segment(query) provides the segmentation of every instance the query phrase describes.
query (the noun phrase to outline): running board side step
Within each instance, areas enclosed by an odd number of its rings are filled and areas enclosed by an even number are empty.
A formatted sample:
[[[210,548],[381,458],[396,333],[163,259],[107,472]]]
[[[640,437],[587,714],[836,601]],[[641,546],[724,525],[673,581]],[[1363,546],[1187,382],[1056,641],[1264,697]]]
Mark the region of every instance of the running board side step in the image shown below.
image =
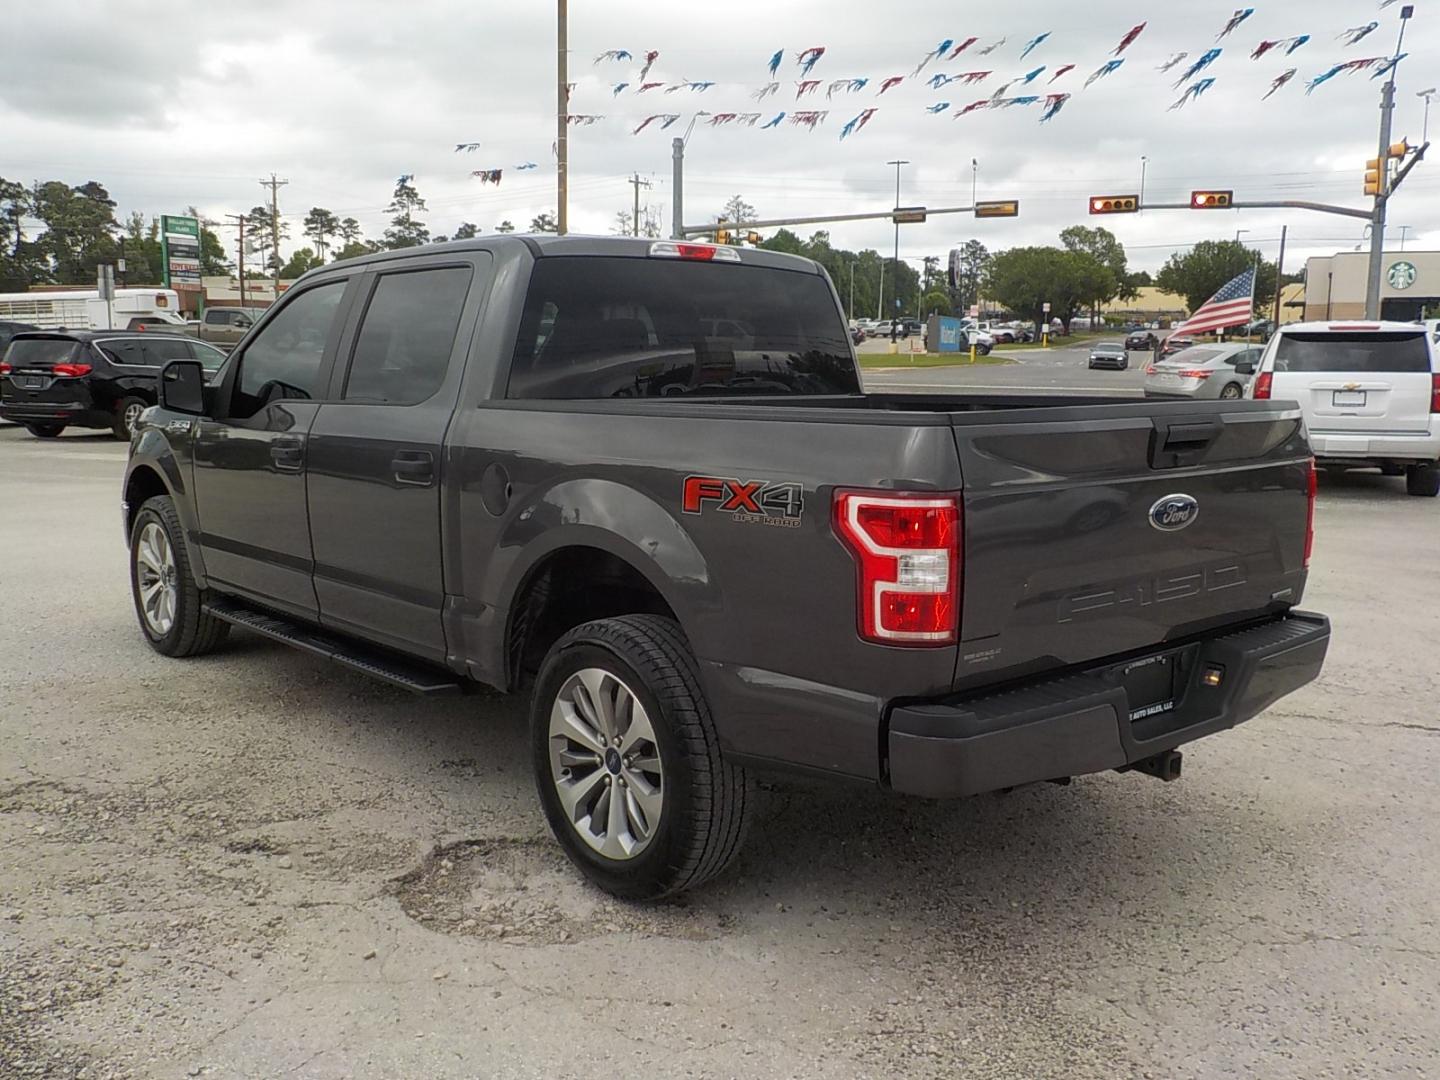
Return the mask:
[[[461,694],[466,689],[463,682],[443,672],[285,618],[248,607],[234,600],[217,598],[203,604],[203,611],[214,617],[301,650],[332,661],[382,681],[417,694],[432,696]]]

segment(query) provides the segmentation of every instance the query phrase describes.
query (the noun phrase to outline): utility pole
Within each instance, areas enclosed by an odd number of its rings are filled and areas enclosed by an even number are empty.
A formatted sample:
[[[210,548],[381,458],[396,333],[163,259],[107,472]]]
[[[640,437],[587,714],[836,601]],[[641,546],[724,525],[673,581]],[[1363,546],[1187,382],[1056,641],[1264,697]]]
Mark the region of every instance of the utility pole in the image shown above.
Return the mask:
[[[849,301],[847,309],[847,316],[849,320],[853,321],[854,317],[854,278],[856,263],[853,259],[849,267],[850,272]]]
[[[279,244],[280,239],[278,205],[278,187],[287,185],[290,181],[278,179],[273,172],[268,180],[262,179],[260,183],[262,187],[269,187],[271,197],[271,244],[273,263],[272,267],[273,273],[275,299],[278,301],[280,269]]]
[[[1281,322],[1281,310],[1282,286],[1288,226],[1282,226],[1282,230],[1276,268],[1276,284],[1274,301],[1273,322],[1277,329]]]
[[[640,178],[637,171],[626,183],[632,184],[634,197],[633,201],[632,236],[640,237],[640,200],[639,193],[642,186],[648,188],[652,187],[650,181]]]
[[[1138,204],[1143,208],[1144,200],[1144,194],[1148,161],[1148,156],[1142,155],[1140,159],[1141,167]]]
[[[1388,200],[1393,189],[1389,180],[1389,165],[1396,71],[1400,59],[1406,25],[1414,10],[1413,5],[1407,4],[1401,8],[1399,33],[1388,76],[1382,91],[1378,158],[1379,162],[1379,183],[1374,197],[1371,240],[1367,279],[1366,302],[1366,319],[1373,320],[1379,319],[1385,224]]]
[[[557,136],[556,143],[557,165],[557,234],[566,236],[568,229],[568,0],[557,0]]]
[[[898,287],[899,283],[898,266],[899,258],[898,254],[900,225],[897,219],[894,226],[894,263],[892,271],[892,293],[897,301],[896,311],[892,311],[891,334],[891,353],[897,351],[898,327],[894,317],[898,312]],[[901,170],[903,166],[910,163],[908,160],[897,159],[885,163],[896,167],[896,185],[895,208],[898,212],[900,202]]]
[[[239,282],[240,302],[241,308],[246,307],[245,280],[245,216],[238,214],[223,215],[232,220],[238,226],[237,261],[237,266]]]
[[[676,136],[672,141],[672,238],[680,240],[686,239],[683,229],[683,196],[685,140]]]

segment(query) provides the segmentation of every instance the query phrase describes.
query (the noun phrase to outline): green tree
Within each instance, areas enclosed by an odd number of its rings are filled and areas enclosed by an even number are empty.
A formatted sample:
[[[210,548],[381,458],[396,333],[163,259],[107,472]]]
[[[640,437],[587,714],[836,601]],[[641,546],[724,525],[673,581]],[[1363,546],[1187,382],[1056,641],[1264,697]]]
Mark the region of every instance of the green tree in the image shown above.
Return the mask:
[[[415,216],[427,210],[425,202],[411,182],[412,176],[406,175],[398,179],[386,212],[392,215],[391,227],[385,230],[385,246],[391,250],[420,245],[429,241],[429,228]]]
[[[766,239],[759,245],[762,249],[796,255],[802,255],[804,251],[804,242],[791,230],[781,227],[774,235]]]
[[[256,205],[245,216],[246,252],[259,255],[263,272],[274,274],[281,266],[283,261],[279,254],[280,243],[289,236],[289,226],[284,220],[273,217],[269,205]]]
[[[347,245],[358,243],[362,238],[362,230],[357,220],[353,217],[347,217],[339,221],[336,227],[336,235]]]
[[[967,313],[970,307],[978,305],[980,288],[988,272],[992,256],[984,244],[972,239],[960,248],[959,271],[954,289],[956,310]]]
[[[720,220],[735,223],[744,223],[752,221],[758,217],[758,213],[753,205],[749,204],[741,195],[736,194],[725,203],[721,213]]]
[[[1101,305],[1116,298],[1128,285],[1127,257],[1123,246],[1112,232],[1102,227],[1090,228],[1077,225],[1061,230],[1060,237],[1063,246],[1069,251],[1088,255],[1108,271],[1108,275],[1096,275],[1093,280],[1102,291],[1086,298],[1090,305],[1093,325]]]
[[[381,246],[361,240],[356,240],[345,244],[335,252],[335,260],[342,260],[354,258],[370,254],[377,250],[384,250]]]
[[[457,240],[475,238],[478,234],[478,228],[475,223],[467,222],[462,222],[457,228],[452,237]]]
[[[1183,296],[1192,312],[1204,303],[1229,281],[1256,264],[1257,253],[1235,240],[1200,241],[1189,252],[1173,254],[1155,277],[1155,284],[1163,290]],[[1273,297],[1275,289],[1276,265],[1261,260],[1255,290],[1256,297]]]
[[[302,227],[305,236],[312,240],[321,264],[326,260],[330,246],[330,239],[337,235],[341,222],[334,213],[324,208],[312,207],[303,220]]]
[[[937,289],[926,293],[921,299],[919,317],[924,318],[932,314],[945,315],[951,315],[953,310],[951,298],[943,291]]]
[[[127,264],[124,279],[126,285],[159,284],[163,279],[163,261],[158,218],[150,218],[148,222],[142,211],[134,210],[126,219],[123,226],[124,235],[123,244],[124,256]]]
[[[494,231],[499,234],[506,234],[515,232],[515,227],[511,221],[507,219],[497,224]]]
[[[46,280],[46,272],[34,244],[26,238],[24,223],[31,213],[31,193],[23,184],[0,177],[0,291],[23,291],[31,284]]]
[[[31,211],[46,227],[35,242],[54,282],[61,284],[86,284],[94,282],[96,265],[112,261],[118,256],[118,245],[115,233],[120,229],[114,217],[115,204],[104,187],[94,180],[72,188],[60,181],[51,181],[35,185],[31,195]]]
[[[1083,303],[1113,287],[1113,274],[1090,254],[1053,247],[1021,247],[998,253],[992,257],[984,288],[987,294],[1012,311],[1037,321],[1043,317],[1043,304],[1052,304],[1051,314],[1067,324]]]
[[[532,218],[529,231],[533,233],[553,233],[558,232],[558,224],[553,213],[547,211],[539,214]]]
[[[286,280],[294,280],[313,268],[323,265],[319,256],[307,247],[298,247],[290,259],[280,268],[279,277]]]

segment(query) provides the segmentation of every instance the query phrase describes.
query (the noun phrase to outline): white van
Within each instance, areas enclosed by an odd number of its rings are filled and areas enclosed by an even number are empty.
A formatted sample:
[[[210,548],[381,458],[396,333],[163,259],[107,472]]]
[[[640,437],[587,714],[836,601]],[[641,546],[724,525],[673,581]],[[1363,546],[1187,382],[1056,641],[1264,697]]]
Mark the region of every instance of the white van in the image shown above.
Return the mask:
[[[1267,345],[1245,396],[1257,399],[1296,400],[1301,406],[1317,462],[1327,467],[1378,467],[1388,475],[1405,475],[1409,494],[1434,497],[1440,488],[1440,372],[1436,344],[1423,324],[1390,322],[1354,323],[1299,323],[1282,326]]]

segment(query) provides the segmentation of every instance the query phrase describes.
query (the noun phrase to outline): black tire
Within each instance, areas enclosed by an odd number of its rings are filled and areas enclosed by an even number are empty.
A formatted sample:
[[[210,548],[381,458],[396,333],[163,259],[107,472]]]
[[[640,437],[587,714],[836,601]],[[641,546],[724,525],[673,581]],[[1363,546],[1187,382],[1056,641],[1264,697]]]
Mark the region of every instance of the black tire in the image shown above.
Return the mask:
[[[1222,399],[1232,400],[1241,398],[1243,394],[1242,387],[1238,384],[1230,383],[1223,387],[1219,396]]]
[[[1440,493],[1440,471],[1433,462],[1419,465],[1412,465],[1406,468],[1406,490],[1410,496],[1433,497]]]
[[[632,615],[586,623],[565,634],[550,650],[541,668],[531,702],[531,736],[536,783],[544,813],[567,856],[595,885],[620,898],[648,901],[692,888],[721,873],[740,851],[752,796],[746,771],[722,757],[714,722],[700,685],[696,661],[679,626],[671,619],[648,615]],[[612,859],[589,847],[564,811],[552,771],[549,728],[552,708],[570,676],[589,668],[599,668],[628,687],[650,717],[663,776],[664,802],[649,842],[629,859]]]
[[[50,423],[25,424],[27,431],[34,437],[42,439],[50,439],[58,437],[65,429],[66,424]]]
[[[989,355],[993,348],[987,344],[979,343],[981,344],[977,344],[977,353],[982,356]]]
[[[131,528],[129,558],[132,595],[141,629],[152,648],[164,655],[177,658],[204,654],[217,648],[228,636],[229,624],[202,611],[205,595],[196,583],[182,539],[183,531],[172,499],[166,494],[148,499],[136,514]],[[150,625],[141,603],[136,547],[147,524],[158,524],[167,536],[175,565],[175,609],[173,623],[163,634]]]
[[[148,403],[139,397],[129,396],[120,399],[115,406],[112,430],[115,438],[124,441],[129,441],[133,433],[133,422],[131,417],[138,420],[138,414],[148,407]]]

